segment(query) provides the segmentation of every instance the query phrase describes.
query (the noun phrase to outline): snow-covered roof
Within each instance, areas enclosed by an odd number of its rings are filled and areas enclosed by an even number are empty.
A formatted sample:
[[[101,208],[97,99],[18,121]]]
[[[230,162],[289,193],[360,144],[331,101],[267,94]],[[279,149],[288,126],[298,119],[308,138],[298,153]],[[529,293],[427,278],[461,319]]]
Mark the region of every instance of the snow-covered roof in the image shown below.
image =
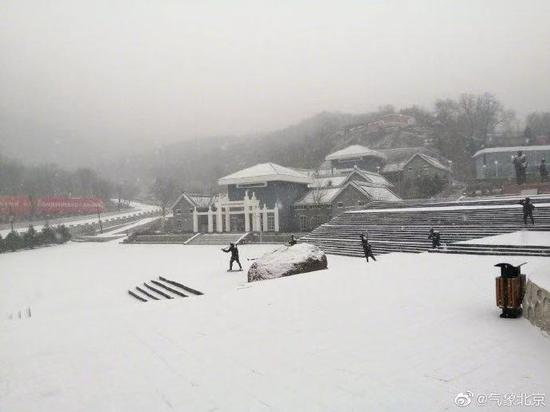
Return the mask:
[[[337,187],[343,184],[347,180],[348,176],[344,175],[340,175],[336,176],[324,176],[317,178],[315,178],[313,182],[308,186],[312,188],[329,187]]]
[[[364,177],[369,181],[376,184],[387,186],[392,186],[394,185],[390,182],[383,176],[378,173],[368,171],[356,168],[355,171],[356,172]],[[350,176],[354,175],[352,173]]]
[[[330,154],[326,156],[325,160],[334,160],[351,159],[360,157],[369,156],[376,157],[384,159],[386,158],[384,154],[370,149],[364,146],[360,145],[352,145],[345,148]]]
[[[550,151],[550,145],[534,145],[532,146],[525,146],[497,147],[482,149],[475,153],[472,157],[474,158],[480,155],[490,153],[513,152],[524,151]]]
[[[439,160],[431,156],[421,153],[416,153],[410,157],[407,161],[403,162],[399,162],[387,164],[383,167],[382,171],[385,173],[399,172],[403,170],[409,162],[410,163],[416,156],[420,157],[432,166],[441,170],[449,172],[451,170],[447,166],[443,165]]]
[[[357,182],[362,190],[367,193],[367,194],[372,200],[381,201],[400,201],[401,199],[399,197],[386,187],[382,187],[370,186],[365,184],[361,184],[361,182]]]
[[[205,194],[189,193],[183,192],[176,200],[171,207],[172,209],[178,205],[183,198],[191,205],[197,208],[207,208],[211,205],[215,203],[217,196],[209,195]]]
[[[358,180],[353,178],[355,174],[361,176],[367,181],[376,185],[393,186],[385,177],[377,173],[363,170],[356,167],[350,171],[350,173],[326,176],[325,175],[315,178],[313,182],[308,186],[311,188],[336,187],[343,186],[347,181]]]
[[[393,193],[387,186],[374,184],[371,182],[350,180],[338,187],[310,188],[299,201],[295,202],[295,205],[299,206],[319,204],[331,204],[340,194],[344,190],[348,187],[352,186],[362,193],[370,200],[395,201],[401,200],[398,196]]]
[[[271,181],[281,181],[299,183],[309,184],[312,180],[309,176],[294,169],[289,168],[273,163],[262,163],[236,172],[227,176],[223,177],[218,180],[218,185],[243,184],[259,183]]]
[[[333,201],[344,188],[345,187],[336,187],[334,188],[313,188],[307,191],[305,195],[301,199],[294,203],[294,205],[302,206],[302,205],[325,204],[329,204],[333,202]]]
[[[443,170],[448,171],[450,170],[447,166],[443,165],[440,161],[433,157],[420,153],[418,153],[414,155],[405,163],[409,163],[415,156],[419,156],[420,157],[434,167]]]

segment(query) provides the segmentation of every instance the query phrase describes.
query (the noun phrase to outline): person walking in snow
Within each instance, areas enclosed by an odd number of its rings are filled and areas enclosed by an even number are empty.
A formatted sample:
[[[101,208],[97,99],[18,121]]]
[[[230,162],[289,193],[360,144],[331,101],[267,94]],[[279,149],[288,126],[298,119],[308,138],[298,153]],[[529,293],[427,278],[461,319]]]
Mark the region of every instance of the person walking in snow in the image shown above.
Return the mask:
[[[365,257],[367,262],[369,262],[369,257],[370,257],[375,261],[377,260],[376,259],[373,253],[372,248],[368,240],[368,233],[366,237],[363,233],[360,236],[361,241]]]
[[[222,248],[221,250],[226,253],[231,253],[231,255],[229,267],[229,271],[232,271],[233,263],[235,262],[239,265],[240,269],[241,270],[242,270],[242,266],[239,260],[239,252],[236,244],[234,243],[230,243],[230,245],[226,248]]]
[[[429,238],[432,242],[432,248],[434,249],[440,247],[440,233],[432,228],[431,228],[429,232],[428,240]]]
[[[531,201],[529,197],[527,197],[523,200],[520,200],[519,204],[521,204],[523,208],[523,216],[524,224],[527,225],[527,218],[529,217],[531,221],[532,224],[534,225],[533,211],[535,207],[533,203]]]
[[[294,235],[292,233],[290,241],[288,242],[289,244],[289,246],[293,246],[297,244],[297,242]]]

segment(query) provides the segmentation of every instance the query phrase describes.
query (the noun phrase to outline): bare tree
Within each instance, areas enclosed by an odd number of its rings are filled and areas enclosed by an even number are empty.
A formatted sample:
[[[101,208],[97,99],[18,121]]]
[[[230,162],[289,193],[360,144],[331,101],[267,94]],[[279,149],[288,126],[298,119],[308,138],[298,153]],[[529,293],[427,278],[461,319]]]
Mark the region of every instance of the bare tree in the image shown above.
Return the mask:
[[[162,210],[163,218],[166,214],[166,209],[170,201],[174,198],[176,191],[176,186],[172,178],[161,178],[157,177],[155,181],[152,188],[152,192]]]

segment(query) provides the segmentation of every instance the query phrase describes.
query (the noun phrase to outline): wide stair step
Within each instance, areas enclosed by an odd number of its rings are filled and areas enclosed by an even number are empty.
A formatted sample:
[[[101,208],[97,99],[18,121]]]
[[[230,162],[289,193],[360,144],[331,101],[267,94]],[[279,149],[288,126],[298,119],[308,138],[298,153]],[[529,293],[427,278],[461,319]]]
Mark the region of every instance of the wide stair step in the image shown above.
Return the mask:
[[[369,205],[369,209],[345,212],[305,236],[301,237],[298,241],[316,244],[327,253],[351,256],[364,256],[359,234],[367,232],[374,253],[379,254],[395,252],[416,253],[431,251],[431,242],[427,238],[429,229],[433,227],[441,233],[441,242],[445,247],[432,251],[436,253],[505,254],[513,255],[526,254],[536,256],[549,256],[548,250],[535,247],[511,248],[489,246],[477,247],[465,246],[459,242],[523,230],[550,231],[550,195],[533,196],[536,207],[534,215],[536,226],[524,226],[521,206],[517,204],[519,197],[501,197],[493,199],[430,202],[413,201],[400,204],[390,203]]]

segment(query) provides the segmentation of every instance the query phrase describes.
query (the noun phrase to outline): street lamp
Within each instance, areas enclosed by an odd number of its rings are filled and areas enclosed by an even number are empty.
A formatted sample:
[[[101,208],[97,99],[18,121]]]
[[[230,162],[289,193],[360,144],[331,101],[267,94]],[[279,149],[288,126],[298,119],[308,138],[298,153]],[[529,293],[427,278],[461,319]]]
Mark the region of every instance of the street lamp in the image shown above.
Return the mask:
[[[100,233],[103,234],[103,230],[101,218],[99,205],[97,208],[98,222],[99,220]]]

